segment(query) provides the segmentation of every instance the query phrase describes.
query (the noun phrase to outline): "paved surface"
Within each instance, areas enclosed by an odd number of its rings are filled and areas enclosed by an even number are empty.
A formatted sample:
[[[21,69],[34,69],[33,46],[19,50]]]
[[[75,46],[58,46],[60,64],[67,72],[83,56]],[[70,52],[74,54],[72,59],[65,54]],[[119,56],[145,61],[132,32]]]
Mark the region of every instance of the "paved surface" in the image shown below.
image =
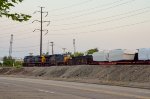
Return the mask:
[[[34,79],[22,78],[4,77],[0,77],[0,99],[150,99],[150,90],[133,88],[122,87],[114,86],[100,85],[92,84],[78,83],[70,82],[56,81],[46,80]]]

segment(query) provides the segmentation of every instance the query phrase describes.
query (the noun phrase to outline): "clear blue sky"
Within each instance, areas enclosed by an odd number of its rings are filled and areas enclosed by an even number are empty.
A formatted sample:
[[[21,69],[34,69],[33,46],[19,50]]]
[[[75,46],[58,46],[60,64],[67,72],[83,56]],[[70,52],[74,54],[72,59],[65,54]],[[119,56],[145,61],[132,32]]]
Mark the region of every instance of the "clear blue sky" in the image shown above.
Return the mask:
[[[150,48],[150,38],[149,40],[150,32],[150,0],[31,0],[25,0],[20,4],[16,5],[16,7],[12,8],[12,12],[22,12],[33,16],[30,21],[21,23],[12,21],[4,17],[0,19],[0,43],[0,58],[8,54],[10,35],[12,34],[14,35],[13,50],[13,56],[18,57],[22,57],[30,53],[34,53],[34,55],[39,55],[39,38],[40,32],[31,32],[36,28],[40,28],[40,24],[38,22],[32,23],[33,19],[34,20],[40,19],[40,13],[33,14],[33,12],[41,9],[37,6],[42,6],[46,7],[42,10],[50,12],[47,17],[42,18],[47,21],[51,21],[51,23],[48,27],[46,23],[43,24],[43,29],[48,29],[49,33],[43,37],[43,54],[48,50],[48,41],[53,41],[55,45],[54,46],[55,53],[61,53],[63,52],[62,48],[67,48],[67,51],[73,52],[73,46],[72,42],[75,37],[76,41],[76,47],[78,52],[84,52],[89,49],[96,47],[100,49],[127,49]],[[51,52],[50,46],[49,51]]]

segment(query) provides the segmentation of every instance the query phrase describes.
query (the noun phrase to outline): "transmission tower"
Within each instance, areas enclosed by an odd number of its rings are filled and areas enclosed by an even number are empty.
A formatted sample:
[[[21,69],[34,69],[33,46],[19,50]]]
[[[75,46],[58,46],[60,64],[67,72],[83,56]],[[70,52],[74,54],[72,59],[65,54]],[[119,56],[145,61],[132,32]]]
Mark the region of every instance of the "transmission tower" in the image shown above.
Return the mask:
[[[42,56],[42,46],[43,44],[42,45],[43,39],[43,31],[46,31],[45,36],[48,32],[48,30],[47,29],[43,29],[43,23],[46,23],[44,22],[48,23],[47,26],[50,24],[50,21],[43,21],[43,13],[47,14],[44,16],[47,17],[48,13],[49,12],[43,12],[43,8],[45,7],[40,7],[41,10],[39,11],[35,11],[34,14],[38,12],[41,14],[41,20],[39,21],[40,20],[35,20],[31,23],[38,22],[40,22],[41,28],[39,29],[35,29],[33,32],[37,31],[36,30],[40,31],[41,35],[40,33],[40,56]]]
[[[12,50],[13,38],[13,34],[11,34],[10,42],[9,51],[9,57],[12,57]]]

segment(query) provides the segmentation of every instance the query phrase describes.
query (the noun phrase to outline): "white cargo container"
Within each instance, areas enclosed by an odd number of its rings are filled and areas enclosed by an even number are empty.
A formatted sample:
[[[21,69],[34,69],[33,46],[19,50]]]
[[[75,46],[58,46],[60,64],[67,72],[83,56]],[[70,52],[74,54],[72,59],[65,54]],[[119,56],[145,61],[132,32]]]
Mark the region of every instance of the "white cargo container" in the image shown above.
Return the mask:
[[[124,61],[130,60],[134,60],[135,55],[136,51],[128,50],[118,49],[113,50],[109,51],[109,59],[110,63],[112,61],[119,61],[126,60]]]
[[[100,62],[104,61],[102,62],[107,61],[108,61],[108,51],[99,51],[101,52],[96,52],[92,54],[93,58],[93,61],[102,61]]]
[[[138,54],[138,59],[141,60],[150,60],[150,48],[140,48]]]

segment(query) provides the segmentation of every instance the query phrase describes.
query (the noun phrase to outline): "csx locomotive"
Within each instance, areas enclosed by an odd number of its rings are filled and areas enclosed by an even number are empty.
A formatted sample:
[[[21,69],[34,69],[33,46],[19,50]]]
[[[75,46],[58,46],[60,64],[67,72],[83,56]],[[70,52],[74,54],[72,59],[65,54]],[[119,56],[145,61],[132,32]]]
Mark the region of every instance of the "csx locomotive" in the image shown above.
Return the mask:
[[[26,56],[24,57],[24,61],[23,66],[54,66],[69,65],[77,65],[90,64],[93,60],[92,56],[90,55],[85,56],[71,57],[69,55],[55,54],[54,55],[36,56]]]

